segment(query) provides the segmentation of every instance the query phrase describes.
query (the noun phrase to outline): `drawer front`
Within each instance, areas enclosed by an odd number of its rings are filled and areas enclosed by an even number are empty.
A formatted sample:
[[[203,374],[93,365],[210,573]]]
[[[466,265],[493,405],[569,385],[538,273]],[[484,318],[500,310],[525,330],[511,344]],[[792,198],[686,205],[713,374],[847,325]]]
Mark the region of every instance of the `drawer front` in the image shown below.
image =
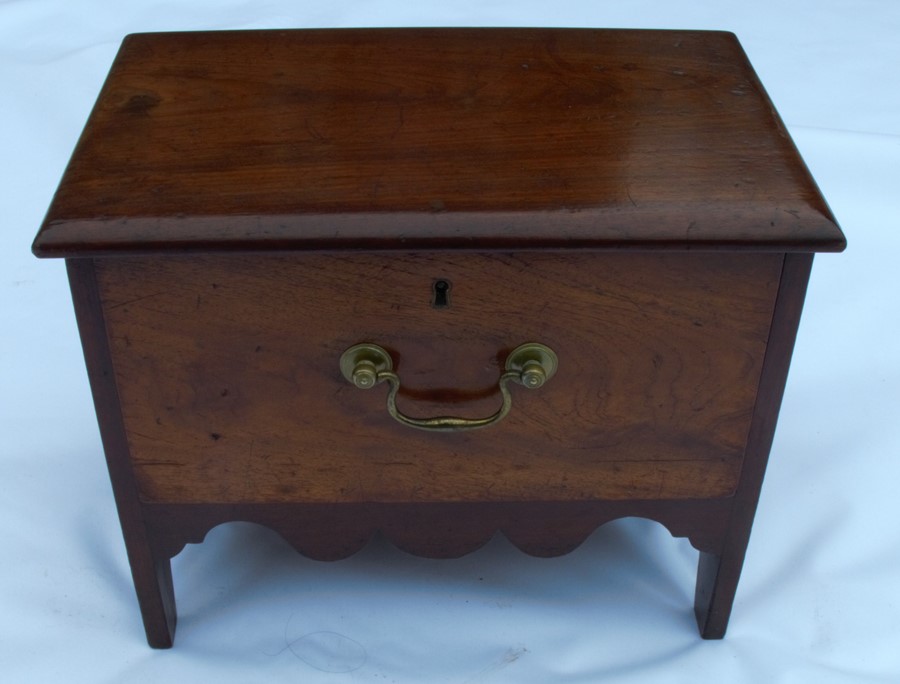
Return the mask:
[[[243,255],[98,259],[97,275],[131,455],[142,499],[154,502],[315,502],[494,501],[717,497],[730,495],[737,485],[783,260],[780,254],[679,253],[432,253]],[[360,391],[342,377],[338,362],[345,349],[362,341],[388,349],[401,380],[398,408],[413,416],[455,415],[476,418],[492,414],[502,402],[497,383],[507,353],[523,342],[541,342],[559,356],[558,374],[536,391],[512,385],[512,412],[497,425],[472,432],[430,433],[400,425],[385,411],[386,385]],[[448,307],[434,307],[434,281],[449,281]]]

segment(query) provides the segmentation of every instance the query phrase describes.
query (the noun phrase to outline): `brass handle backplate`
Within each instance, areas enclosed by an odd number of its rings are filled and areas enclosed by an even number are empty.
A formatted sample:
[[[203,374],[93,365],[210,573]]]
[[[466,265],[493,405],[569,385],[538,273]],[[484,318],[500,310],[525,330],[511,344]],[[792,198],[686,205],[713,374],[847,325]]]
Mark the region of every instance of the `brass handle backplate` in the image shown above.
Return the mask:
[[[506,359],[505,369],[498,382],[503,404],[494,414],[484,418],[472,419],[450,416],[441,416],[426,418],[416,418],[406,415],[397,408],[396,400],[400,387],[400,378],[393,370],[393,361],[386,350],[375,344],[363,343],[352,346],[343,353],[340,360],[340,366],[343,376],[350,382],[360,389],[370,389],[383,382],[388,382],[387,410],[395,420],[409,427],[425,430],[442,432],[472,430],[491,426],[502,420],[511,411],[512,399],[508,386],[511,381],[531,389],[538,389],[555,374],[558,364],[557,356],[550,348],[538,343],[526,343],[513,350]]]

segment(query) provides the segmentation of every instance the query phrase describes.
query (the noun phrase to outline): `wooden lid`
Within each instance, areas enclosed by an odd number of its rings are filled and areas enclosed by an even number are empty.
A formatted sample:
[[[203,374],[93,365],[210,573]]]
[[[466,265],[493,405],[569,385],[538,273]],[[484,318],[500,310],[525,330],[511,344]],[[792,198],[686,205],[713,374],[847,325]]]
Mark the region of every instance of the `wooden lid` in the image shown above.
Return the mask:
[[[100,254],[281,249],[534,248],[841,250],[845,240],[733,34],[716,32],[567,29],[353,29],[139,34],[126,37],[32,249],[39,256],[84,256]]]

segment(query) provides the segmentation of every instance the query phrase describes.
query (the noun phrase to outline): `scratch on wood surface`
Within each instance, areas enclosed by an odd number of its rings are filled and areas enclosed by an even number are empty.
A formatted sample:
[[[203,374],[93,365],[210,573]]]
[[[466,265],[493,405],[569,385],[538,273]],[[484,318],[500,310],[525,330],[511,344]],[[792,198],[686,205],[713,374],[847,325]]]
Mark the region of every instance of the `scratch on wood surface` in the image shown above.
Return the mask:
[[[166,294],[165,290],[160,292],[156,292],[113,304],[107,305],[107,310],[111,310],[132,304],[151,298]]]

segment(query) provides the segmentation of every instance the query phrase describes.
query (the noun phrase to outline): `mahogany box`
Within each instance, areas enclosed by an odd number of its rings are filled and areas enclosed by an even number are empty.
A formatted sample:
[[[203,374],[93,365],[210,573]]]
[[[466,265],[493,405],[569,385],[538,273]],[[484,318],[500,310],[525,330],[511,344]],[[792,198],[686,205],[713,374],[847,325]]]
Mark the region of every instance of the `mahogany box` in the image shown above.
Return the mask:
[[[475,550],[499,530],[528,554],[566,554],[606,520],[635,515],[658,521],[700,550],[695,609],[702,636],[719,639],[725,633],[768,457],[814,253],[843,250],[845,239],[734,35],[718,32],[567,29],[354,29],[137,34],[126,37],[33,246],[36,255],[65,258],[110,475],[149,644],[171,647],[176,619],[170,558],[223,522],[240,520],[266,524],[311,558],[340,559],[361,548],[377,530],[410,553],[449,558]]]

